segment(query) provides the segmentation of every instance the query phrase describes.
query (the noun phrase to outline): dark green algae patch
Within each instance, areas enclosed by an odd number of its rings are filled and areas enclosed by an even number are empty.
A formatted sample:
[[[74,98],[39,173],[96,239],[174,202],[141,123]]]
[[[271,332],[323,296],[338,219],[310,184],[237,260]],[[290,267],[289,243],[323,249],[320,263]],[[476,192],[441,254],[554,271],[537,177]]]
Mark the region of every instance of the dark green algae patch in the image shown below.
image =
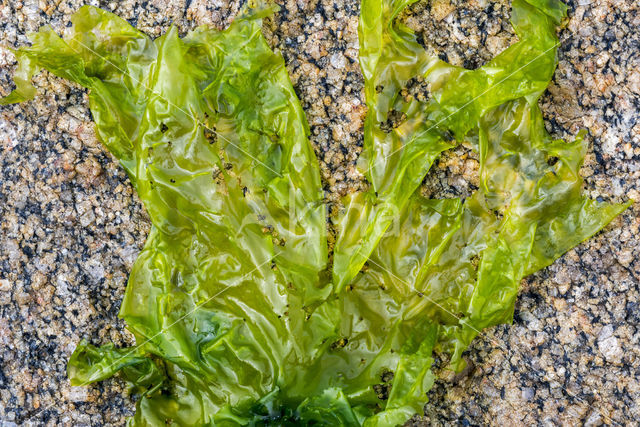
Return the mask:
[[[16,50],[19,65],[15,75],[16,89],[1,104],[26,101],[36,94],[29,79],[41,68],[88,88],[90,105],[99,137],[127,171],[150,216],[153,228],[132,270],[120,313],[138,341],[136,348],[95,347],[82,340],[70,359],[68,371],[72,385],[87,385],[119,373],[140,396],[132,425],[397,425],[421,411],[434,380],[431,368],[434,351],[448,358],[452,369],[463,368],[461,354],[483,328],[511,321],[519,282],[602,228],[628,206],[595,202],[582,196],[579,169],[587,147],[580,135],[573,143],[550,139],[537,103],[556,67],[557,28],[567,11],[558,0],[513,0],[512,22],[519,41],[476,71],[455,67],[427,54],[397,17],[413,1],[363,0],[359,31],[361,65],[368,111],[360,166],[371,186],[369,191],[352,195],[336,224],[339,232],[331,263],[326,234],[326,213],[317,160],[307,138],[309,128],[280,56],[270,50],[261,34],[261,19],[274,11],[267,5],[248,7],[224,32],[201,27],[181,39],[174,28],[154,41],[114,15],[86,5],[73,16],[73,28],[64,40],[47,27],[31,35],[32,47]],[[465,141],[480,153],[480,187],[469,199],[425,199],[417,189],[434,160],[457,141]],[[421,77],[429,96],[407,97],[402,90],[416,77]]]

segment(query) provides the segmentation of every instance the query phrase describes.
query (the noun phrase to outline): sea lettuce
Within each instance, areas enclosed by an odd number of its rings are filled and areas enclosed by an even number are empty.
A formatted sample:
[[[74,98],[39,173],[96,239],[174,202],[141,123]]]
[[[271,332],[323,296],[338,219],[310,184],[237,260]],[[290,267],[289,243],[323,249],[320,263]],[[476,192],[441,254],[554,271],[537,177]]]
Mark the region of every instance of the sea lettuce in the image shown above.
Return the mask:
[[[417,0],[363,0],[359,29],[361,66],[365,80],[365,92],[368,111],[364,127],[364,145],[359,164],[371,185],[369,192],[359,194],[351,200],[346,213],[341,220],[341,231],[336,245],[333,274],[335,286],[340,290],[357,274],[395,216],[406,204],[439,154],[455,145],[454,137],[461,141],[487,111],[508,101],[524,97],[535,100],[546,88],[555,70],[558,41],[554,30],[567,8],[559,1],[513,0],[512,5],[512,24],[520,40],[477,70],[468,70],[451,65],[426,53],[411,31],[396,18],[404,8]],[[412,98],[407,102],[401,92],[411,80],[420,77],[429,89],[427,101]],[[394,129],[389,129],[388,120],[395,115],[404,118]]]
[[[3,102],[12,102],[34,94],[26,87],[30,76],[41,67],[90,89],[89,102],[99,137],[125,168],[152,221],[152,230],[133,268],[120,312],[141,347],[125,354],[128,366],[145,363],[140,355],[150,355],[166,378],[143,393],[135,420],[152,424],[164,417],[182,424],[215,422],[228,406],[247,414],[248,407],[283,383],[290,371],[312,359],[332,333],[336,320],[308,309],[325,300],[332,288],[327,270],[326,219],[317,160],[308,141],[308,127],[280,55],[273,54],[261,34],[261,18],[272,11],[264,7],[252,8],[223,32],[200,27],[181,40],[175,27],[154,42],[113,14],[86,5],[73,16],[70,34],[64,41],[47,27],[32,35],[33,46],[18,51],[21,77],[16,91]],[[102,360],[118,360],[117,350],[108,347],[98,351],[87,345],[80,345],[68,364],[73,385],[104,378],[122,364],[105,364]],[[147,379],[147,368],[129,372],[126,378],[138,385]]]
[[[587,146],[581,137],[570,143],[550,139],[536,102],[554,73],[557,42],[555,31],[567,8],[557,0],[514,0],[512,21],[520,40],[477,71],[465,70],[428,56],[410,31],[395,19],[412,0],[363,0],[359,32],[368,111],[361,164],[372,190],[352,196],[338,225],[340,232],[332,264],[328,252],[325,211],[318,164],[308,139],[308,126],[280,55],[271,51],[261,34],[261,19],[274,11],[263,4],[248,6],[224,32],[202,27],[179,39],[175,28],[153,41],[113,14],[85,5],[72,18],[73,25],[64,40],[47,27],[30,36],[33,46],[17,50],[16,89],[0,103],[21,102],[36,95],[29,79],[41,68],[88,88],[90,107],[99,137],[126,170],[152,220],[152,230],[132,270],[120,312],[136,339],[137,347],[117,349],[111,343],[98,348],[82,340],[69,360],[68,372],[72,385],[86,385],[119,373],[139,396],[133,425],[397,425],[421,410],[435,379],[432,369],[434,351],[448,357],[453,370],[462,368],[461,354],[482,328],[511,320],[519,281],[601,229],[627,206],[595,202],[582,197],[579,170]],[[469,199],[426,200],[417,189],[431,164],[455,140],[464,140],[480,153],[480,188]],[[399,92],[416,76],[429,84],[427,100],[405,99]],[[398,127],[388,125],[391,117],[402,117]]]

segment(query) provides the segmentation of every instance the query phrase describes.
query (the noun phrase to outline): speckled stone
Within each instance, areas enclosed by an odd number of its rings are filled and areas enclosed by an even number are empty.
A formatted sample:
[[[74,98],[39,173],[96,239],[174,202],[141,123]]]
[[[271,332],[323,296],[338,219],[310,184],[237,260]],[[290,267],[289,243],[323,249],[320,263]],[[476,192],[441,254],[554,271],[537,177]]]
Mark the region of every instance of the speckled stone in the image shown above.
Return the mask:
[[[84,336],[96,344],[131,345],[132,339],[117,316],[128,273],[149,231],[149,220],[125,175],[95,137],[84,90],[43,72],[34,79],[39,91],[34,101],[0,109],[0,425],[122,425],[133,410],[133,398],[126,394],[123,383],[114,378],[86,388],[70,387],[65,372],[66,363],[77,342]],[[512,326],[500,326],[484,332],[466,353],[469,369],[457,376],[442,372],[422,416],[416,416],[409,425],[517,425],[632,424],[640,418],[640,209],[638,202],[594,238],[576,248],[548,268],[524,280]],[[569,21],[560,32],[559,68],[541,103],[552,136],[569,139],[581,129],[588,129],[591,148],[582,171],[589,196],[614,201],[640,198],[640,5],[634,0],[571,0]],[[357,45],[358,0],[280,0],[281,11],[266,21],[264,33],[272,47],[281,51],[310,125],[312,142],[320,162],[327,203],[333,207],[344,194],[367,187],[355,165],[362,147],[362,126],[365,112]],[[475,69],[517,40],[508,24],[509,2],[505,0],[424,0],[411,7],[401,18],[417,32],[426,49],[457,65]],[[183,34],[201,23],[223,28],[233,17],[242,3],[211,0],[88,1],[118,14],[154,38],[164,33],[173,22]],[[78,0],[12,0],[0,3],[0,45],[19,46],[27,43],[25,34],[49,23],[59,34],[66,28],[71,14],[85,2]],[[478,156],[463,145],[444,153],[426,177],[421,192],[430,197],[465,197],[477,188]],[[8,93],[15,60],[8,50],[0,47],[0,94]]]

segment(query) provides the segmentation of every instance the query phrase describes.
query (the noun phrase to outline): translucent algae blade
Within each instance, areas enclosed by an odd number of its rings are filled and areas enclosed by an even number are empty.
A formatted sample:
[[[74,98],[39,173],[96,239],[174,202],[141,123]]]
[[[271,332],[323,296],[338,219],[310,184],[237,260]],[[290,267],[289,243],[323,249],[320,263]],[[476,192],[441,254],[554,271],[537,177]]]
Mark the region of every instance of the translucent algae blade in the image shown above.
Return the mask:
[[[570,143],[559,140],[553,141],[545,130],[542,115],[536,101],[532,103],[523,98],[502,105],[488,112],[479,122],[480,178],[482,192],[489,208],[502,216],[496,243],[484,253],[479,268],[478,286],[470,302],[470,314],[480,328],[511,320],[518,283],[521,278],[550,264],[566,251],[593,235],[630,205],[622,204],[599,203],[582,196],[582,180],[578,172],[586,152],[586,144],[581,137]]]
[[[417,306],[411,310],[412,316],[428,316],[442,325],[437,348],[452,354],[452,366],[460,367],[460,355],[483,328],[498,324],[511,322],[519,284],[522,278],[550,264],[567,251],[596,233],[631,204],[598,203],[581,195],[582,181],[578,172],[587,147],[581,137],[573,142],[553,141],[545,130],[537,100],[532,104],[523,97],[490,110],[479,120],[475,135],[480,153],[480,189],[465,202],[460,225],[438,256],[417,274],[416,289],[427,297],[421,310]]]
[[[31,75],[41,67],[90,89],[90,105],[100,138],[126,169],[154,224],[145,246],[132,271],[120,314],[134,333],[140,347],[126,354],[121,350],[80,345],[68,368],[74,385],[102,379],[121,368],[148,365],[143,356],[148,355],[166,379],[146,392],[138,404],[137,420],[146,423],[168,419],[183,424],[205,424],[224,416],[225,407],[246,415],[250,405],[285,382],[286,367],[305,363],[333,331],[338,320],[309,315],[307,306],[323,302],[331,288],[324,272],[327,262],[326,226],[318,164],[307,138],[308,128],[281,58],[271,51],[261,34],[261,18],[272,11],[266,8],[249,9],[224,32],[201,28],[180,40],[174,27],[154,42],[114,15],[92,7],[82,7],[74,16],[69,38],[62,40],[48,28],[32,36],[33,46],[17,53],[22,62],[18,90],[4,102],[17,102],[33,95],[26,85]],[[118,360],[119,351],[127,363],[112,366],[103,361]],[[142,381],[131,373],[126,377],[134,383]]]
[[[256,9],[223,32],[200,28],[181,41],[174,27],[154,42],[116,16],[93,7],[83,7],[74,15],[71,35],[64,41],[47,27],[31,35],[33,46],[16,52],[20,63],[17,89],[3,103],[23,101],[33,96],[28,80],[40,67],[90,88],[90,104],[99,136],[127,170],[154,222],[163,231],[202,219],[216,224],[216,214],[228,199],[220,188],[232,185],[242,189],[244,202],[255,214],[286,255],[281,262],[289,265],[288,274],[299,286],[303,282],[299,274],[315,274],[326,268],[325,216],[317,161],[307,139],[308,128],[280,56],[271,51],[260,33],[260,18],[271,12],[266,8]],[[310,286],[303,290],[310,301],[321,298],[323,291]],[[320,289],[319,278],[304,281]]]
[[[523,97],[536,97],[547,87],[555,69],[558,40],[554,30],[566,12],[566,7],[559,1],[512,1],[512,24],[520,40],[478,70],[468,70],[453,66],[427,54],[417,42],[413,33],[396,19],[401,10],[416,0],[362,0],[359,30],[361,66],[365,80],[365,96],[369,110],[365,121],[363,153],[360,160],[362,169],[371,184],[370,194],[353,196],[340,223],[340,233],[335,250],[333,275],[336,288],[343,289],[358,272],[395,216],[422,181],[432,163],[442,151],[452,147],[454,138],[461,140],[487,111],[505,102]],[[408,99],[402,95],[402,91],[413,78],[421,78],[430,90],[426,100]]]

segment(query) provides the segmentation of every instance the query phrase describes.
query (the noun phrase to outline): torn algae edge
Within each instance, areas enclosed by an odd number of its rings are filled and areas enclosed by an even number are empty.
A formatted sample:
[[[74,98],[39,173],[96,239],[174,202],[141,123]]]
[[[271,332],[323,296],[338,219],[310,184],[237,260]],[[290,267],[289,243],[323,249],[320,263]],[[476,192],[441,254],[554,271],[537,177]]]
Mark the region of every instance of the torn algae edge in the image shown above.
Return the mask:
[[[521,40],[478,71],[467,71],[426,56],[410,31],[394,19],[410,2],[363,1],[360,30],[361,58],[368,107],[362,163],[373,190],[354,197],[343,223],[332,273],[328,262],[324,207],[317,160],[307,139],[308,126],[281,59],[269,49],[260,32],[262,18],[272,12],[265,6],[248,9],[223,32],[200,27],[181,40],[174,27],[154,42],[115,15],[87,6],[75,13],[70,34],[64,41],[45,27],[30,37],[34,46],[18,50],[17,89],[1,102],[19,102],[35,95],[29,79],[40,67],[90,88],[90,105],[100,139],[126,169],[151,218],[152,231],[132,271],[120,313],[140,345],[131,349],[117,349],[111,344],[97,348],[82,340],[70,360],[68,370],[72,385],[85,385],[119,373],[140,396],[131,424],[228,425],[265,424],[396,425],[422,409],[435,377],[430,370],[433,350],[450,354],[453,368],[461,367],[461,354],[481,328],[511,320],[519,279],[545,266],[602,227],[629,205],[600,204],[581,197],[578,171],[587,147],[580,137],[572,143],[550,140],[536,102],[555,70],[556,27],[566,10],[560,1],[513,1],[512,21]],[[467,139],[480,153],[480,188],[470,199],[426,200],[415,191],[434,158],[451,144],[444,134]],[[431,85],[431,101],[402,103],[396,94],[409,78],[422,75]],[[396,129],[382,131],[375,126],[393,109],[404,112],[408,119]],[[350,214],[360,196],[365,214]],[[359,256],[353,256],[353,244],[369,263],[363,270]]]

